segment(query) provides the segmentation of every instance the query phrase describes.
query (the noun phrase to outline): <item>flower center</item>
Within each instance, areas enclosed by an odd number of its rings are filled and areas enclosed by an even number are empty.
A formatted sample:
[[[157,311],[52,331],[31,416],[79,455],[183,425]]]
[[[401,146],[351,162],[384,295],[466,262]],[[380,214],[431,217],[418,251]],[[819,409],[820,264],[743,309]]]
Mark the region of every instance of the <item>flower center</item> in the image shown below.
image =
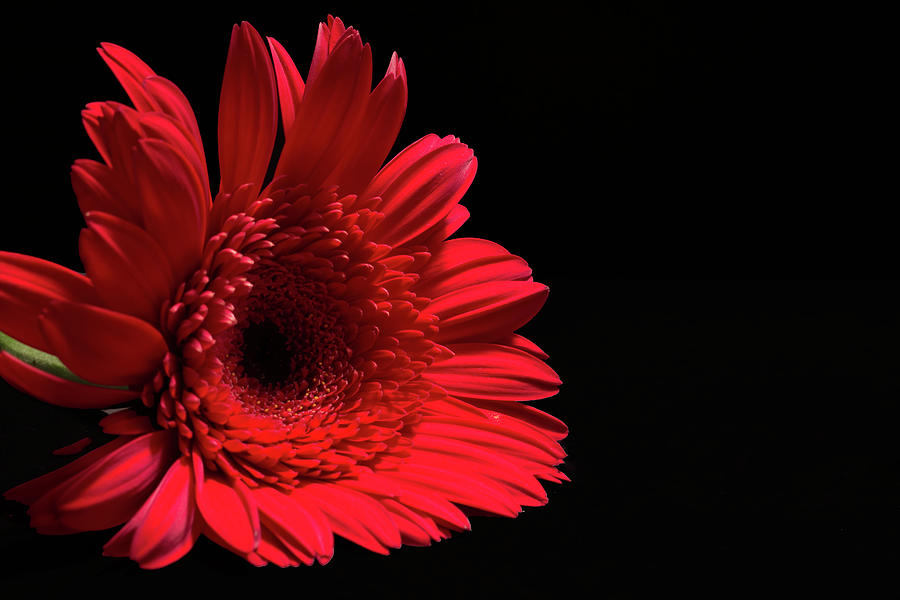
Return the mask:
[[[254,288],[235,310],[237,324],[217,341],[218,357],[223,365],[223,380],[231,388],[232,396],[240,401],[247,413],[273,416],[286,423],[292,423],[339,398],[353,374],[340,311],[322,283],[310,280],[284,266],[271,263],[261,263],[247,276]]]
[[[288,339],[272,321],[265,320],[259,323],[251,322],[243,332],[243,358],[241,362],[244,372],[248,377],[256,379],[265,384],[276,384],[288,378],[292,372],[292,355],[289,349]]]

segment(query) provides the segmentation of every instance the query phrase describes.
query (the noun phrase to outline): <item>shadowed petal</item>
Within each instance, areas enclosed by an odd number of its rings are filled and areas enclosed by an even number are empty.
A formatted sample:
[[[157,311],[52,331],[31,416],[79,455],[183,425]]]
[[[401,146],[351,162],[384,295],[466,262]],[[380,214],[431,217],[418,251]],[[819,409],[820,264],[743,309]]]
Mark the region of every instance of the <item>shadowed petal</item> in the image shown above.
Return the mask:
[[[256,191],[260,190],[268,166],[276,134],[277,120],[275,77],[270,59],[265,45],[257,31],[247,22],[233,27],[220,101],[218,126],[219,158],[221,177],[220,192],[231,193],[237,186],[252,182]]]
[[[158,368],[167,349],[166,343],[159,331],[142,320],[106,309],[73,302],[55,301],[48,306],[39,320],[40,325],[49,346],[49,352],[57,357],[78,376],[95,383],[109,385],[141,384]]]
[[[0,312],[0,331],[27,345],[46,351],[48,346],[37,324],[37,319],[43,309],[55,300],[68,300],[90,304],[97,304],[98,298],[93,285],[88,278],[69,269],[35,257],[0,251],[0,301],[4,309]]]

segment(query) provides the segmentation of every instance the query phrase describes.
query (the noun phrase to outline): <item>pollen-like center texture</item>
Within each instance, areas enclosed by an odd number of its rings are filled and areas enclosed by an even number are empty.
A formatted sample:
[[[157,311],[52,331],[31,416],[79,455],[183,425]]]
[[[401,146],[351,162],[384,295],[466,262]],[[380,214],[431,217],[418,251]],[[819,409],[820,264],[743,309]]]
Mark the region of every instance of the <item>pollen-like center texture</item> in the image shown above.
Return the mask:
[[[353,372],[348,360],[351,352],[347,346],[340,311],[321,282],[310,281],[294,270],[271,262],[265,262],[255,267],[247,278],[253,287],[249,296],[242,301],[236,311],[237,325],[223,334],[216,344],[223,366],[223,379],[247,413],[274,417],[285,424],[293,424],[309,413],[339,398]]]

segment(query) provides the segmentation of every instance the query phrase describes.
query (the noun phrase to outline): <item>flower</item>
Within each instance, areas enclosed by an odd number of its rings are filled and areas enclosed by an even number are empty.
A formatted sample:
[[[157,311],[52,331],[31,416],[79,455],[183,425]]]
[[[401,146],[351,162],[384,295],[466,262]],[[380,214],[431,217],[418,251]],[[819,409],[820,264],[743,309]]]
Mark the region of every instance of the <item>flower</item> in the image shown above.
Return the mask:
[[[405,544],[426,545],[469,527],[468,514],[512,515],[548,500],[539,480],[562,481],[564,423],[522,402],[554,396],[560,381],[537,346],[514,332],[537,314],[548,294],[523,260],[488,240],[449,238],[470,215],[459,202],[476,174],[474,153],[455,137],[425,136],[382,165],[398,134],[407,104],[406,72],[395,52],[382,81],[372,90],[372,53],[354,29],[331,17],[321,25],[306,82],[281,44],[244,23],[232,30],[219,111],[219,190],[212,195],[199,129],[188,101],[177,87],[124,48],[103,43],[99,51],[134,105],[98,101],[85,107],[82,120],[103,161],[77,160],[72,169],[73,187],[87,225],[78,244],[86,275],[31,256],[0,252],[0,375],[14,386],[54,405],[108,410],[100,425],[115,438],[62,468],[6,492],[8,498],[30,505],[31,524],[41,533],[64,534],[122,526],[103,548],[108,556],[129,556],[145,568],[162,568],[186,554],[201,534],[257,565],[325,564],[332,557],[334,533],[381,554]],[[280,114],[285,139],[272,180],[265,182]]]

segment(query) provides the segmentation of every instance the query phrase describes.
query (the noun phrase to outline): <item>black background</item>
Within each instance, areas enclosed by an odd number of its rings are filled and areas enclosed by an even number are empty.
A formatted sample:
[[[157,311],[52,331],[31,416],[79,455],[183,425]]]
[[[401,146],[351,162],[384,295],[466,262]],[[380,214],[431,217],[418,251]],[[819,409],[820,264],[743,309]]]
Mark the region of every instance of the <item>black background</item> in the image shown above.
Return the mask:
[[[48,14],[38,7],[21,15],[4,43],[5,193],[0,248],[43,257],[78,269],[77,236],[82,223],[68,179],[75,158],[97,156],[81,126],[79,111],[89,100],[127,100],[93,49],[103,40],[124,45],[182,88],[194,106],[210,157],[215,157],[216,110],[231,24],[244,19],[283,42],[305,74],[319,21],[330,11],[359,29],[373,48],[376,72],[383,72],[393,49],[404,58],[409,76],[409,109],[395,151],[427,133],[455,134],[475,149],[480,171],[464,202],[473,215],[459,235],[489,238],[526,258],[552,291],[547,306],[523,332],[547,350],[564,383],[561,394],[536,405],[569,423],[567,485],[548,485],[550,502],[513,520],[474,517],[473,530],[427,549],[403,548],[385,559],[339,540],[334,561],[325,568],[256,569],[204,539],[180,562],[160,572],[143,572],[127,559],[101,558],[100,550],[110,531],[54,538],[33,534],[20,505],[4,503],[2,578],[9,583],[78,586],[132,579],[142,586],[175,585],[336,596],[538,596],[550,591],[572,595],[586,582],[598,597],[624,598],[710,586],[728,596],[756,585],[779,591],[788,577],[800,585],[869,576],[897,565],[900,534],[896,402],[899,285],[889,278],[896,274],[895,227],[866,173],[879,169],[878,160],[857,162],[867,149],[856,136],[872,117],[847,99],[866,92],[847,42],[853,25],[832,26],[831,16],[674,8],[662,3],[602,4],[588,11],[575,5],[509,9],[438,3],[428,6],[264,5],[194,14],[184,3],[135,14],[122,5]],[[96,414],[45,406],[0,382],[1,486],[5,489],[67,462],[49,451],[95,432]]]

